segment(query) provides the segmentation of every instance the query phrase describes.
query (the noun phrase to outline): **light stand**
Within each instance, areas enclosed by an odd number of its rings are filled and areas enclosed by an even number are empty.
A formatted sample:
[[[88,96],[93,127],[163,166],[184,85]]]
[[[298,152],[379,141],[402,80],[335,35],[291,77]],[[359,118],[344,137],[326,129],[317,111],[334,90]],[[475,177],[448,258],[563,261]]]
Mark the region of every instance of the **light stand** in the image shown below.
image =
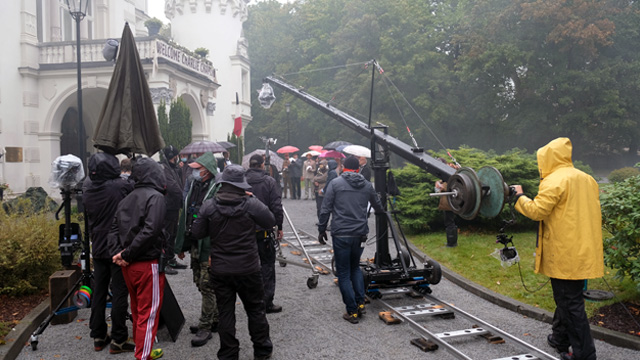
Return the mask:
[[[84,164],[86,159],[85,160],[86,151],[83,118],[82,86],[81,75],[81,53],[80,24],[87,12],[89,0],[66,0],[69,12],[71,16],[76,22],[76,44],[77,66],[77,91],[78,113],[78,119],[79,157]]]
[[[286,111],[287,131],[287,145],[291,145],[290,138],[290,128],[289,119],[290,107],[290,103],[286,103],[285,105]]]

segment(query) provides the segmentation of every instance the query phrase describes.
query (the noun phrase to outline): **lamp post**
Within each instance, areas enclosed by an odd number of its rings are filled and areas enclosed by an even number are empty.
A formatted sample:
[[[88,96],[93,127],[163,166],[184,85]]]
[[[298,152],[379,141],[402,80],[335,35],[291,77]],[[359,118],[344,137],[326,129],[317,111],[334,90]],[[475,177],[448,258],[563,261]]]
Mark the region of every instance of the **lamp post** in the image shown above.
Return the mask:
[[[76,35],[77,73],[77,85],[78,119],[79,157],[84,165],[85,163],[85,159],[86,147],[84,143],[84,130],[83,117],[82,94],[81,67],[80,34],[80,24],[86,14],[88,6],[89,0],[66,0],[67,5],[70,15],[76,22]]]
[[[290,107],[290,103],[286,103],[285,105],[286,109],[287,131],[287,144],[290,145],[291,145],[290,140],[290,134],[289,117]]]

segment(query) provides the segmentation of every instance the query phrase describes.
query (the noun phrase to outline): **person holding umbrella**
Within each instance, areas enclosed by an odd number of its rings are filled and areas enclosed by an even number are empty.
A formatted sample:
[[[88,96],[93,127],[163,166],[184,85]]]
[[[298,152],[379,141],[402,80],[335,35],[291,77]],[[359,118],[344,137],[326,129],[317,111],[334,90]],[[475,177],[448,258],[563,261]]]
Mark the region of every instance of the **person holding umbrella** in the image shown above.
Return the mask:
[[[301,199],[301,180],[302,174],[303,160],[298,158],[298,154],[294,152],[293,157],[290,163],[289,168],[289,174],[291,182],[292,195],[292,199]]]
[[[313,184],[313,180],[316,170],[316,162],[312,158],[312,154],[308,153],[307,152],[303,167],[304,169],[303,177],[305,185],[305,200],[315,199],[314,192]]]

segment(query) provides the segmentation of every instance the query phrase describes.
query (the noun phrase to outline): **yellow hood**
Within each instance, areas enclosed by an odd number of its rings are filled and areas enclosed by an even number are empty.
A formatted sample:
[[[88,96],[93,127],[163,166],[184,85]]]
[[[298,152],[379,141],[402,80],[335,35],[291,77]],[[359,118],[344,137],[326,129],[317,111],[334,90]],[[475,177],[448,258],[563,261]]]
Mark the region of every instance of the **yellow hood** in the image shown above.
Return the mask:
[[[558,138],[537,150],[537,159],[540,175],[543,180],[545,178],[551,173],[562,167],[573,167],[572,160],[572,145],[570,139],[566,138]]]

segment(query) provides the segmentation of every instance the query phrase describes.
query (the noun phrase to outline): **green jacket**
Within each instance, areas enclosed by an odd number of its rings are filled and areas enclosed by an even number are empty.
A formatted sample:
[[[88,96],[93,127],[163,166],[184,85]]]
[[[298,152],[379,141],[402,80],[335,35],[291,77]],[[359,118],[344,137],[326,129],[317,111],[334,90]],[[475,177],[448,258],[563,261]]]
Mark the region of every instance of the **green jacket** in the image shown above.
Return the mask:
[[[184,200],[184,205],[180,215],[177,234],[174,248],[176,253],[180,253],[186,251],[190,251],[192,246],[197,246],[198,257],[200,262],[208,262],[210,247],[210,241],[209,237],[198,239],[197,244],[191,244],[191,241],[185,237],[186,227],[186,220],[187,212],[195,181],[192,180],[189,189],[188,193]],[[217,162],[212,153],[208,152],[199,157],[195,161],[203,166],[215,176],[217,173]],[[217,192],[221,184],[216,184],[215,178],[212,178],[203,201],[203,203],[207,200],[212,198]]]

